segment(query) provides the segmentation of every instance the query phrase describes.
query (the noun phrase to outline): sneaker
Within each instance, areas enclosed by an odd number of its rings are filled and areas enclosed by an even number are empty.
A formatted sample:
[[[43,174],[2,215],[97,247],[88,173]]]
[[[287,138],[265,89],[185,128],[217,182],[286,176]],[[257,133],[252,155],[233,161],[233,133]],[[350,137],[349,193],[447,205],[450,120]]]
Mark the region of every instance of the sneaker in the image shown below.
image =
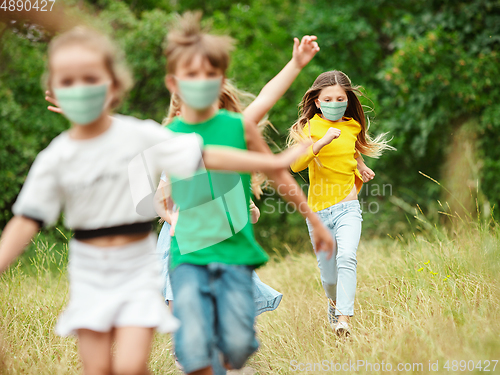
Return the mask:
[[[330,303],[332,302],[328,301],[328,308],[327,310],[328,320],[333,330],[336,330],[336,327],[338,323],[338,316],[335,315],[335,307]]]
[[[335,333],[339,336],[346,337],[350,335],[350,329],[349,324],[343,321],[337,323],[335,329]]]

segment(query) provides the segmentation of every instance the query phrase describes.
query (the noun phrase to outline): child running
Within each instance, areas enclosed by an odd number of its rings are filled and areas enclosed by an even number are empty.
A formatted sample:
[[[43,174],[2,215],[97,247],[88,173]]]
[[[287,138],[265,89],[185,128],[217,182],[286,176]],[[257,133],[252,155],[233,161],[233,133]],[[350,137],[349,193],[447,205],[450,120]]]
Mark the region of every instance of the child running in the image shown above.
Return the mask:
[[[171,242],[170,233],[172,229],[170,216],[167,212],[158,239],[157,249],[164,260],[164,269],[163,273],[165,283],[163,289],[163,294],[167,303],[172,307],[173,297],[168,270],[170,243]],[[282,294],[278,292],[261,281],[255,271],[251,274],[254,281],[254,299],[256,306],[256,314],[259,315],[263,312],[275,310],[278,306],[282,298]],[[218,108],[227,110],[233,112],[244,113],[243,108],[242,99],[256,99],[250,94],[237,89],[229,80],[225,80],[220,95],[218,102]],[[177,94],[173,94],[171,98],[168,116],[163,123],[167,127],[174,119],[174,118],[181,115],[181,101]],[[257,174],[252,174],[252,193],[260,198],[262,191],[262,186],[265,182],[261,175]],[[260,216],[260,211],[251,199],[250,206],[251,223],[255,224],[258,220]],[[259,130],[262,130],[269,122],[267,120],[259,122]],[[166,178],[162,174],[162,181],[160,181],[159,189],[163,188]],[[293,79],[291,76],[287,87],[292,83]],[[265,101],[267,106],[272,100]],[[259,99],[261,103],[265,102]],[[303,52],[302,48],[299,49]]]
[[[162,272],[164,283],[162,292],[166,302],[172,311],[173,307],[173,294],[168,270],[169,266],[169,258],[171,239],[171,231],[173,234],[172,219],[172,215],[168,211],[162,210],[162,219],[165,221],[158,237],[157,249],[163,261],[163,272]],[[252,275],[253,282],[254,300],[257,316],[264,312],[275,310],[280,303],[283,295],[261,281],[257,273],[253,270]],[[218,108],[227,110],[233,112],[241,113],[243,108],[242,100],[256,99],[253,95],[237,89],[229,80],[225,80],[218,101]],[[162,123],[167,127],[176,117],[181,115],[181,101],[177,94],[172,94],[171,97],[168,115]],[[255,172],[252,176],[252,193],[259,198],[262,193],[262,185],[265,185],[265,176]],[[221,365],[218,356],[213,356],[212,371],[217,375],[222,375],[227,373]],[[260,216],[260,211],[251,199],[250,202],[250,220],[252,224],[256,223]],[[168,186],[166,177],[163,173],[158,188],[160,191],[164,186]],[[270,122],[266,120],[259,122],[259,130],[262,131]],[[175,363],[178,368],[182,368],[174,352]],[[290,77],[290,81],[288,87],[292,82],[294,77]],[[166,197],[170,195],[168,193],[162,195]],[[266,101],[268,106],[270,101]]]
[[[163,218],[164,222],[158,237],[157,247],[157,251],[161,256],[163,263],[163,270],[162,274],[163,280],[162,293],[166,302],[172,310],[173,306],[173,293],[171,287],[170,277],[168,272],[171,237],[172,227],[171,217],[168,212]],[[256,311],[256,315],[260,315],[261,313],[275,310],[281,302],[283,295],[266,284],[262,282],[254,270],[252,275],[254,290],[254,299]],[[256,224],[260,216],[260,210],[252,200],[250,203],[250,223]],[[167,182],[165,177],[162,174],[162,181]],[[163,189],[161,181],[158,189]]]
[[[350,79],[344,73],[335,70],[323,73],[317,77],[312,86],[305,94],[299,106],[299,118],[289,131],[289,145],[293,145],[304,139],[310,138],[314,142],[307,153],[291,165],[292,171],[297,172],[309,167],[309,186],[308,203],[329,229],[336,242],[336,256],[328,259],[321,253],[317,253],[317,259],[321,274],[321,280],[328,300],[328,320],[337,334],[349,334],[349,317],[353,315],[356,284],[356,253],[360,238],[362,217],[360,205],[357,196],[363,184],[374,178],[375,173],[363,163],[362,154],[372,157],[379,157],[384,149],[393,149],[384,139],[384,133],[373,140],[368,135],[364,112],[357,95],[361,95],[360,86],[352,86]],[[315,230],[307,220],[309,231],[312,239]]]
[[[161,257],[163,263],[162,278],[163,280],[162,293],[171,311],[173,310],[173,294],[168,270],[169,266],[171,237],[171,233],[173,233],[172,221],[172,217],[175,217],[175,213],[172,214],[164,209],[162,214],[165,221],[158,237],[157,250]],[[268,311],[272,311],[276,309],[280,303],[283,295],[266,284],[262,282],[256,272],[252,271],[253,291],[253,297],[255,305],[256,316]],[[217,350],[212,354],[212,370],[215,375],[223,375],[227,373],[225,369],[222,365]],[[250,207],[250,220],[252,224],[256,223],[260,216],[260,211],[256,205],[251,200]],[[163,173],[161,179],[158,189],[161,191],[165,185],[167,180]],[[180,369],[183,369],[174,352],[173,354],[176,366]]]
[[[138,215],[135,186],[143,186],[142,181],[135,181],[135,161],[147,158],[148,164],[145,176],[156,182],[162,169],[170,176],[189,177],[204,163],[210,168],[252,171],[259,170],[285,170],[287,159],[294,159],[300,150],[271,157],[256,153],[246,153],[239,150],[208,148],[201,150],[203,140],[195,134],[177,135],[153,122],[122,116],[110,117],[112,109],[117,106],[131,85],[130,73],[124,67],[121,55],[107,38],[94,31],[79,27],[55,38],[49,45],[47,82],[64,114],[72,124],[71,128],[58,136],[37,156],[13,208],[14,216],[4,229],[0,243],[0,272],[4,271],[26,246],[41,226],[54,224],[63,210],[65,225],[74,230],[74,237],[70,242],[69,268],[70,302],[57,322],[56,331],[61,336],[77,334],[84,372],[88,374],[109,374],[113,373],[148,374],[147,362],[154,331],[173,332],[180,323],[170,314],[161,297],[161,265],[155,250],[156,238],[151,233],[151,218]]]
[[[226,369],[241,368],[249,357],[258,347],[254,329],[255,307],[253,299],[252,270],[268,261],[268,256],[255,241],[252,225],[249,221],[250,178],[248,174],[226,174],[208,172],[198,174],[189,181],[171,179],[172,198],[180,210],[171,244],[170,263],[170,276],[174,300],[174,314],[182,323],[175,335],[175,349],[180,363],[188,374],[212,374],[212,355],[220,349]],[[218,108],[217,102],[229,61],[229,54],[232,44],[231,38],[208,34],[200,30],[200,14],[186,13],[178,22],[176,29],[170,30],[166,49],[167,63],[166,83],[170,92],[178,94],[181,100],[181,114],[167,127],[174,132],[201,134],[205,144],[223,145],[269,153],[269,149],[255,125],[289,86],[278,84],[284,78],[288,83],[288,75],[297,76],[305,61],[293,59],[275,79],[276,85],[267,85],[263,90],[275,98],[261,107],[256,99],[243,116]],[[299,205],[306,205],[304,196],[291,175],[286,171],[267,173],[284,197]],[[304,212],[315,231],[316,250],[331,253],[333,246],[331,236],[311,210],[305,207]],[[309,49],[308,62],[318,49],[312,37],[305,37],[307,41],[303,47]]]

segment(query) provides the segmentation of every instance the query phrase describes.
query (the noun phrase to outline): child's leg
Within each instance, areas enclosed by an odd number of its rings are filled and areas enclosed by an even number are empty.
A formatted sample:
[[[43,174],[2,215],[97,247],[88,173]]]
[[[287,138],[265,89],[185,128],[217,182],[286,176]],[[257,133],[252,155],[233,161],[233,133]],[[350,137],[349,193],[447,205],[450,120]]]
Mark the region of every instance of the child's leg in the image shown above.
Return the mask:
[[[185,372],[198,374],[211,373],[211,365],[214,342],[214,302],[212,298],[211,281],[207,267],[188,264],[181,264],[173,270],[170,274],[175,303],[174,314],[181,322],[181,326],[175,333],[174,338],[176,355]]]
[[[337,263],[338,249],[328,260],[325,252],[320,252],[316,254],[318,265],[320,271],[321,281],[327,297],[334,302],[337,298],[337,282],[338,278],[337,271]],[[328,211],[324,210],[317,213],[323,223],[329,230],[334,240],[336,237],[336,231],[335,231],[331,216]],[[311,240],[314,248],[313,230],[308,221],[307,223]]]
[[[212,367],[213,375],[226,375],[227,371],[224,365],[223,360],[223,355],[220,350],[216,347],[215,347],[212,354]]]
[[[154,332],[154,328],[140,327],[120,327],[114,329],[114,341],[116,342],[115,353],[113,360],[113,375],[144,375],[149,374],[147,362],[149,358]]]
[[[353,201],[352,206],[346,211],[344,211],[335,217],[335,223],[337,246],[337,259],[338,277],[336,307],[336,315],[340,315],[339,321],[347,321],[347,316],[353,316],[357,274],[356,268],[357,266],[356,254],[361,234],[361,224],[362,220],[360,208],[356,206],[357,201]]]
[[[169,274],[169,269],[170,247],[171,241],[170,230],[171,226],[166,221],[162,227],[162,228],[158,237],[157,244],[157,251],[160,255],[162,262],[162,276],[164,283],[162,289],[162,293],[167,303],[173,299],[170,279]]]
[[[77,331],[78,339],[78,344],[80,356],[83,364],[84,374],[87,375],[112,375],[112,358],[111,354],[112,340],[112,332],[98,332],[86,329],[80,329]]]
[[[216,282],[216,302],[217,320],[216,318],[217,329],[218,345],[224,356],[227,367],[237,369],[241,368],[249,357],[258,349],[258,343],[255,336],[254,324],[255,316],[255,305],[253,297],[253,292],[252,269],[246,266],[241,266],[217,264],[209,266],[218,266],[220,276]]]
[[[336,301],[337,297],[338,285],[337,286],[338,276],[337,262],[338,252],[337,248],[337,253],[332,255],[331,259],[327,259],[327,255],[326,252],[321,252],[317,253],[317,260],[320,271],[321,281],[326,294],[332,301]],[[335,233],[333,230],[332,234],[335,239]]]

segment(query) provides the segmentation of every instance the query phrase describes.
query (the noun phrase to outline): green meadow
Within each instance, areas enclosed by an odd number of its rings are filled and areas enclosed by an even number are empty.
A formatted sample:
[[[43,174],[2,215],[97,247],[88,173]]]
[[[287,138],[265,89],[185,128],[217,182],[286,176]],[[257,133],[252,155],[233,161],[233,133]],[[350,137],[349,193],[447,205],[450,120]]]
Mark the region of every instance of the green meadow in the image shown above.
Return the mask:
[[[362,373],[393,373],[416,374],[433,373],[467,373],[500,372],[497,362],[500,358],[500,285],[497,280],[500,269],[500,228],[495,225],[469,223],[461,224],[454,229],[435,229],[425,235],[374,240],[362,240],[358,252],[358,283],[352,333],[349,339],[335,337],[326,319],[326,300],[321,284],[315,258],[311,252],[288,247],[282,255],[278,252],[267,265],[258,270],[261,279],[285,295],[278,309],[259,316],[256,325],[261,347],[248,363],[258,374],[329,373]],[[27,253],[0,278],[0,298],[3,365],[7,374],[76,374],[81,372],[75,338],[59,338],[53,333],[56,320],[68,299],[69,293],[65,269],[67,260],[67,245],[61,233],[59,244],[49,243],[43,235],[38,236]],[[177,373],[171,352],[173,345],[170,335],[156,335],[150,359],[150,369],[153,374]]]

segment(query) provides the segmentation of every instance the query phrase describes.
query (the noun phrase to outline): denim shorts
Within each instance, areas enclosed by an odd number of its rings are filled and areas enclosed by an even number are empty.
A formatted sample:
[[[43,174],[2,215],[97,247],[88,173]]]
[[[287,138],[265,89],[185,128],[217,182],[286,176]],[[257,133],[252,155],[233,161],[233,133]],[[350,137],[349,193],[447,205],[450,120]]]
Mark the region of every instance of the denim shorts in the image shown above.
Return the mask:
[[[189,373],[212,365],[213,355],[218,351],[222,352],[224,362],[229,364],[236,369],[243,367],[244,363],[258,348],[254,327],[255,313],[255,306],[253,295],[252,267],[217,263],[213,263],[203,266],[188,264],[182,264],[176,267],[170,274],[174,301],[174,314],[181,322],[181,326],[176,332],[174,338],[176,355],[185,372]]]
[[[252,277],[254,284],[253,289],[254,300],[257,316],[264,312],[275,310],[279,305],[282,299],[283,295],[268,285],[261,281],[256,272],[253,270]],[[159,253],[163,263],[162,272],[163,283],[162,288],[162,293],[167,304],[171,301],[173,301],[173,296],[168,268],[169,266],[169,258],[171,238],[170,233],[170,224],[165,222],[159,234],[157,245],[157,252]]]

